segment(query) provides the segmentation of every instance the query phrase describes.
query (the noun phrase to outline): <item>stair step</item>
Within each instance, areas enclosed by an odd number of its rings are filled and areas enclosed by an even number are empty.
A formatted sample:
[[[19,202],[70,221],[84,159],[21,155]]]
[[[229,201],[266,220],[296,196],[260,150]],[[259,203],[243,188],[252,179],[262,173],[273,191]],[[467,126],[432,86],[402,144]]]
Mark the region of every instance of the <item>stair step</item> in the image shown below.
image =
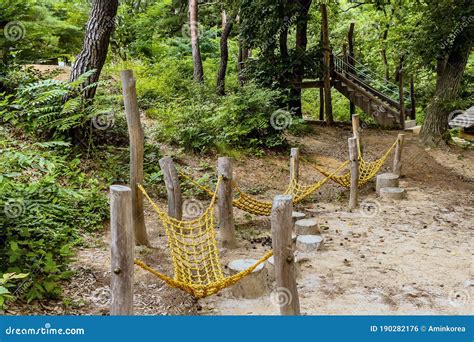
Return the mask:
[[[405,123],[405,129],[410,128],[412,128],[416,126],[416,120],[406,120]]]
[[[418,135],[420,132],[422,126],[420,125],[412,127],[408,128],[405,128],[404,131],[410,132],[416,135]]]

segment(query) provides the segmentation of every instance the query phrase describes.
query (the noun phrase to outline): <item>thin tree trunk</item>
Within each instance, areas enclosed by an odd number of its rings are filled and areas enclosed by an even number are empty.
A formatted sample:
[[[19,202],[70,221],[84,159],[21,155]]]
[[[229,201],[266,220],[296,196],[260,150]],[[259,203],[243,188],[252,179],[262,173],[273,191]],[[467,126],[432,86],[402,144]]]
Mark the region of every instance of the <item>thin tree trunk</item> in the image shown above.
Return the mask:
[[[83,85],[83,87],[98,81],[101,71],[106,59],[111,34],[114,28],[114,22],[118,6],[118,0],[94,0],[90,16],[86,26],[86,31],[82,49],[74,63],[70,77],[71,82],[76,80],[79,76],[88,71],[95,69],[96,71]],[[93,99],[96,91],[96,87],[90,87],[84,94],[87,99]]]
[[[230,18],[226,23],[220,38],[220,64],[217,77],[217,91],[219,95],[225,95],[225,80],[227,68],[228,60],[228,38],[232,30],[233,26],[233,18]]]
[[[199,83],[203,83],[204,79],[204,74],[199,44],[198,19],[198,0],[189,0],[189,20],[191,40],[192,53],[193,61],[193,66],[194,70],[193,75],[194,80]]]
[[[426,117],[420,133],[422,141],[426,144],[432,146],[438,145],[450,139],[448,132],[448,119],[450,111],[450,105],[455,100],[458,95],[462,78],[464,73],[472,44],[469,40],[455,46],[447,58],[438,61],[437,70],[437,80],[435,93],[426,110]]]

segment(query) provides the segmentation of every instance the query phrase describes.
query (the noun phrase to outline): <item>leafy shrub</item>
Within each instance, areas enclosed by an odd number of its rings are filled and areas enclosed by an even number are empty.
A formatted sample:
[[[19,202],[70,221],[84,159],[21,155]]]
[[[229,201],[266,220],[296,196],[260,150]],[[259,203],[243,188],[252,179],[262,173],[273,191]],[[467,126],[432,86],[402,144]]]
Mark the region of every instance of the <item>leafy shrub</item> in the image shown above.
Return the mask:
[[[226,149],[230,148],[251,149],[270,148],[282,146],[285,142],[282,132],[273,128],[270,119],[272,114],[278,109],[277,105],[280,93],[274,90],[263,89],[253,84],[249,84],[236,92],[223,97],[216,96],[213,91],[199,86],[194,87],[194,93],[190,98],[172,102],[158,109],[148,110],[146,115],[158,119],[155,136],[160,140],[183,147],[189,150],[202,151],[213,149]]]
[[[72,275],[67,268],[72,256],[71,247],[80,242],[80,231],[93,231],[102,226],[102,222],[107,216],[107,202],[96,182],[80,171],[78,166],[81,162],[78,158],[68,159],[68,144],[63,142],[54,142],[30,144],[16,142],[0,133],[0,147],[3,152],[0,158],[0,247],[0,266],[0,274],[11,273],[29,273],[28,281],[19,295],[29,301],[49,297],[57,297],[60,293],[60,281]]]

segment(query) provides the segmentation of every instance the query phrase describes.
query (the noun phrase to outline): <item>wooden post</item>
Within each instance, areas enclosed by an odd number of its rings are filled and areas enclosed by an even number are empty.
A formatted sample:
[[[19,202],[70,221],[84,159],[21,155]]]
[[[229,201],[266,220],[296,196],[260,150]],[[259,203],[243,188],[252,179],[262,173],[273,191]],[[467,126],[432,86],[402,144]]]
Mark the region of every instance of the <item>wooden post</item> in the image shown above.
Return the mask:
[[[290,183],[294,178],[298,183],[299,179],[299,167],[300,149],[298,148],[291,148],[290,157]]]
[[[410,117],[412,120],[416,120],[416,100],[414,86],[414,79],[413,74],[410,79],[410,89],[411,107],[411,117]]]
[[[398,138],[394,156],[393,166],[393,170],[392,173],[397,174],[395,175],[401,176],[402,165],[402,161],[401,161],[403,146],[404,144],[405,134],[398,134]]]
[[[319,105],[319,119],[320,121],[324,121],[324,102],[325,104],[324,95],[324,91],[323,87],[320,87],[319,90],[319,96],[320,100]]]
[[[332,108],[331,87],[331,82],[330,78],[331,72],[331,54],[329,38],[329,33],[327,13],[327,7],[325,4],[321,4],[320,6],[322,21],[322,34],[323,38],[324,60],[323,58],[324,66],[324,90],[326,122],[330,125],[334,124]]]
[[[354,51],[354,41],[353,36],[354,34],[355,22],[351,22],[350,25],[348,33],[348,44],[349,48],[348,63],[350,66],[354,67],[354,60],[355,56]],[[350,102],[350,116],[354,115],[355,113],[355,105],[351,100]],[[352,67],[348,72],[353,74],[355,73]]]
[[[401,59],[400,64],[398,69],[399,77],[399,94],[400,114],[400,128],[403,129],[405,128],[405,109],[404,98],[403,77],[403,66],[402,61]]]
[[[343,43],[342,47],[343,53],[343,60],[345,64],[342,69],[346,72],[348,71],[348,66],[347,68],[348,60],[347,44]]]
[[[110,211],[111,241],[111,300],[110,315],[133,315],[133,278],[134,256],[134,239],[132,215],[132,191],[129,187],[118,185],[112,185],[110,188],[110,200],[111,198]]]
[[[218,176],[222,178],[218,190],[218,202],[219,226],[221,230],[222,244],[224,248],[237,248],[237,243],[235,233],[233,214],[233,186],[232,188],[233,174],[232,159],[227,157],[220,157],[218,160]]]
[[[272,245],[274,256],[274,261],[275,275],[277,287],[276,291],[277,301],[280,307],[280,313],[283,315],[300,315],[300,307],[296,281],[296,274],[295,263],[292,246],[292,239],[291,237],[293,228],[292,215],[293,207],[292,200],[292,196],[288,195],[280,195],[275,197],[273,201],[271,217]]]
[[[136,92],[136,84],[132,70],[122,70],[121,75],[124,105],[128,128],[130,151],[130,186],[132,190],[132,216],[134,228],[135,240],[136,244],[141,245],[149,245],[148,237],[145,225],[143,205],[143,195],[138,188],[137,184],[143,184],[143,169],[144,147],[144,135],[142,125],[141,125]]]
[[[352,120],[353,138],[354,136],[357,140],[357,144],[358,152],[359,150],[362,154],[362,149],[360,135],[360,119],[358,114],[354,114],[353,116],[352,114]]]
[[[182,196],[180,187],[179,176],[177,170],[173,161],[171,157],[164,157],[158,161],[163,174],[165,183],[167,191],[168,205],[168,215],[178,220],[182,220]]]
[[[349,157],[351,168],[351,181],[350,190],[349,209],[354,209],[358,207],[358,191],[359,169],[359,164],[357,144],[357,138],[353,137],[348,139],[349,149]]]

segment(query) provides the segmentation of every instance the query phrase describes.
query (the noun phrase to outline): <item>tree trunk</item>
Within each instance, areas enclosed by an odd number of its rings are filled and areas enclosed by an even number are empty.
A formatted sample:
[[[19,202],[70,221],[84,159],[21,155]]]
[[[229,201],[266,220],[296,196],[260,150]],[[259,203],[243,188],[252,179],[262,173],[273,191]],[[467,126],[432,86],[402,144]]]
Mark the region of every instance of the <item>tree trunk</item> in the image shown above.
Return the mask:
[[[304,77],[305,65],[305,60],[307,45],[307,34],[308,14],[312,1],[313,0],[299,0],[298,3],[300,5],[296,27],[296,51],[294,61],[293,82],[302,82]],[[296,116],[302,116],[301,88],[292,87],[290,93],[290,108]]]
[[[193,69],[194,67],[193,76],[194,80],[199,83],[203,83],[204,79],[204,74],[199,44],[198,19],[198,0],[189,0],[189,20],[191,40],[192,53],[193,61]]]
[[[226,23],[220,38],[220,64],[217,77],[217,91],[219,95],[225,95],[225,80],[228,61],[228,38],[232,30],[233,26],[233,18],[230,18]]]
[[[457,96],[465,69],[472,44],[469,40],[465,40],[455,45],[449,55],[445,58],[438,61],[437,70],[437,80],[435,93],[426,110],[426,117],[420,133],[422,141],[426,144],[432,146],[436,146],[450,139],[448,132],[448,119],[450,110],[450,106]]]
[[[95,0],[93,3],[90,16],[86,26],[85,36],[82,49],[74,63],[70,77],[70,81],[76,80],[79,76],[88,71],[95,69],[96,71],[82,86],[84,87],[98,81],[101,71],[106,59],[111,34],[114,28],[114,22],[118,6],[118,0]],[[85,92],[84,96],[88,99],[93,99],[96,91],[96,87],[91,87]]]

